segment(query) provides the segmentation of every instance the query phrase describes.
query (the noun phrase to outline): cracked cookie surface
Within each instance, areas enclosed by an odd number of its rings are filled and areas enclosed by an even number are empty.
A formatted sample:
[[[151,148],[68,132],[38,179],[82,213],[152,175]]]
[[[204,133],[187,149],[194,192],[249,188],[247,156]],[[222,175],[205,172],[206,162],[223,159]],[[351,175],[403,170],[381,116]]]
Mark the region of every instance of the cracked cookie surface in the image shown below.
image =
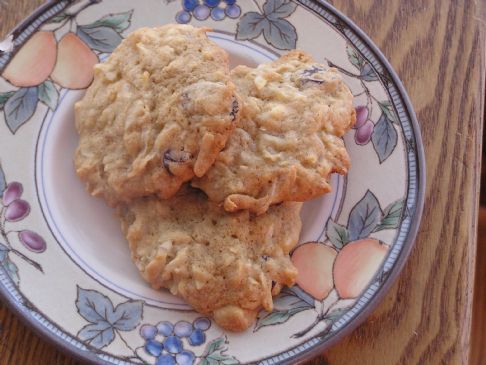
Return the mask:
[[[234,331],[242,331],[253,324],[260,308],[271,311],[273,306],[272,295],[277,295],[283,286],[290,286],[294,284],[297,272],[290,260],[289,253],[297,243],[301,227],[300,212],[302,203],[287,202],[271,207],[266,214],[256,216],[246,210],[230,214],[206,197],[201,191],[184,186],[174,198],[162,200],[152,197],[138,199],[130,203],[121,205],[117,210],[122,223],[122,228],[129,242],[132,258],[144,278],[156,289],[163,287],[168,288],[172,294],[181,296],[198,312],[212,316],[221,327]]]
[[[318,64],[308,55],[299,51],[293,51],[275,61],[253,68],[238,66],[230,73],[242,101],[241,119],[227,144],[205,176],[193,179],[192,185],[201,189],[215,202],[222,203],[227,211],[247,209],[258,214],[265,212],[271,204],[286,201],[307,201],[330,191],[329,175],[334,172],[345,174],[349,166],[349,157],[341,137],[355,124],[355,111],[352,104],[353,97],[337,70]]]
[[[102,197],[111,205],[149,194],[157,194],[164,199],[173,196],[182,184],[195,176],[202,176],[211,166],[233,130],[239,118],[239,102],[235,94],[235,87],[229,76],[229,61],[227,53],[206,37],[206,28],[197,28],[187,25],[167,25],[156,28],[142,28],[130,34],[105,62],[95,66],[95,77],[85,96],[75,107],[75,121],[80,140],[75,157],[76,172],[87,185],[87,190],[93,195]]]

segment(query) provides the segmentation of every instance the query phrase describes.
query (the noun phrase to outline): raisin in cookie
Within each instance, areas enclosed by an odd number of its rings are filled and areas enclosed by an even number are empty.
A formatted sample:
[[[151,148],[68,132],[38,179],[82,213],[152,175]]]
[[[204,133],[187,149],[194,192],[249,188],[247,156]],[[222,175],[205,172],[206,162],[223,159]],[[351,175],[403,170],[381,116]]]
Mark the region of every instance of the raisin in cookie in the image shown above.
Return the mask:
[[[271,207],[266,214],[255,216],[246,210],[230,214],[215,203],[208,200],[202,192],[192,188],[184,188],[175,197],[163,201],[154,197],[141,198],[119,206],[118,213],[122,222],[122,228],[129,242],[133,259],[145,280],[157,289],[163,287],[168,288],[172,294],[181,296],[196,310],[207,315],[211,315],[220,326],[228,330],[243,331],[253,323],[260,308],[271,311],[273,306],[272,295],[277,295],[284,285],[290,286],[294,284],[297,272],[289,257],[289,252],[297,243],[301,229],[300,212],[302,203],[288,202]]]
[[[330,191],[328,177],[332,172],[346,173],[349,165],[349,158],[341,136],[355,124],[355,113],[352,103],[353,96],[336,69],[331,68],[315,63],[311,57],[299,51],[294,51],[273,62],[253,68],[238,66],[230,73],[242,101],[242,114],[240,122],[213,166],[204,177],[193,179],[192,185],[205,191],[211,200],[222,203],[227,211],[249,209],[258,214],[265,212],[271,204],[286,201],[305,201]]]
[[[75,157],[76,172],[93,195],[104,197],[110,205],[154,193],[165,199],[174,195],[182,184],[195,176],[202,176],[213,163],[218,153],[224,146],[238,119],[238,101],[235,95],[235,87],[229,76],[229,58],[227,53],[207,38],[205,29],[184,25],[168,25],[156,28],[142,28],[129,35],[105,62],[95,66],[95,78],[85,96],[75,107],[76,127],[81,138]]]

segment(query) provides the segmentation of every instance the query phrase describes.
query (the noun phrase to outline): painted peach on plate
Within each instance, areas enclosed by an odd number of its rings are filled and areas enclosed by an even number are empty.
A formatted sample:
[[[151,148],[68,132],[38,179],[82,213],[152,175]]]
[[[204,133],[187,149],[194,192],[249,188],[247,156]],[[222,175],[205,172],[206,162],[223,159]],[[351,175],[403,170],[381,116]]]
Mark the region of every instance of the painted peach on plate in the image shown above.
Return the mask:
[[[388,246],[375,239],[364,239],[352,242],[345,245],[340,251],[335,260],[333,272],[335,286],[339,296],[343,299],[350,299],[358,297],[370,282],[383,261],[388,251]]]
[[[45,81],[49,76],[53,70],[56,62],[56,56],[57,46],[55,37],[53,32],[39,31],[32,36],[18,52],[9,63],[2,75],[7,80],[16,87],[30,87],[38,85]]]
[[[0,76],[12,62],[6,75],[10,79],[0,78],[0,125],[2,129],[0,189],[19,179],[27,192],[14,197],[30,202],[31,211],[23,201],[13,205],[4,219],[9,219],[13,248],[3,240],[0,292],[36,328],[45,327],[51,338],[88,361],[156,363],[218,363],[296,362],[301,356],[322,351],[356,325],[381,298],[389,280],[396,278],[400,264],[410,250],[420,218],[424,197],[423,148],[414,112],[396,74],[370,41],[325,1],[258,0],[204,1],[145,0],[135,1],[86,0],[82,1],[51,1],[14,31],[2,46]],[[347,179],[333,176],[333,192],[324,199],[305,204],[303,234],[292,260],[299,268],[298,285],[282,288],[271,312],[261,311],[253,328],[241,335],[222,332],[211,319],[196,315],[168,292],[154,291],[138,279],[126,250],[120,250],[120,230],[109,211],[101,209],[72,178],[71,150],[77,141],[73,136],[72,111],[75,103],[92,81],[94,64],[104,59],[134,30],[142,27],[168,24],[176,21],[216,30],[209,35],[233,55],[253,66],[272,60],[288,46],[312,53],[320,63],[331,63],[342,72],[353,94],[360,124],[344,138],[355,167]],[[389,248],[371,243],[371,257],[383,257],[385,262],[375,262],[366,270],[373,285],[354,287],[352,261],[345,253],[359,261],[361,256],[351,248],[360,240],[373,241],[371,237],[381,239]],[[18,64],[22,48],[35,41],[36,32],[49,32],[50,45],[39,54],[31,50],[27,59],[37,65],[51,59],[50,67],[36,79],[21,82],[13,78],[30,76]],[[43,273],[9,249],[15,248],[33,263],[42,264]],[[85,315],[93,304],[102,309],[99,316]],[[55,297],[47,290],[54,282],[57,288]],[[280,32],[266,32],[270,26],[279,26]],[[127,316],[124,321],[115,321],[120,313]],[[358,296],[351,299],[340,298],[338,289],[342,296]],[[256,30],[252,22],[262,20]],[[25,302],[33,305],[25,312]],[[120,260],[111,259],[114,251]],[[108,260],[99,260],[104,252]],[[169,354],[168,347],[178,348]],[[18,74],[9,76],[13,68]]]
[[[334,286],[332,274],[334,262],[338,252],[333,248],[322,243],[311,242],[299,246],[292,254],[292,261],[298,270],[297,280],[296,281],[300,288],[318,300],[322,300],[328,296]]]
[[[54,69],[51,75],[52,80],[59,85],[65,88],[74,89],[83,89],[88,87],[92,83],[94,72],[93,67],[98,61],[98,57],[78,36],[71,32],[69,32],[59,41],[57,59]]]

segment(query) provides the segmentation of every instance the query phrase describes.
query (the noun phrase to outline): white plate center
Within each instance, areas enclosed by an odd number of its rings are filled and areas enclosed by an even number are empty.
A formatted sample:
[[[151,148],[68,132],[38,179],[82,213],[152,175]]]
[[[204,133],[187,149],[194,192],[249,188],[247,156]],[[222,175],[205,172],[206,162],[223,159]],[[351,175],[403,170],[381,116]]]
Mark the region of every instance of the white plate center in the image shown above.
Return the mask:
[[[48,224],[60,245],[82,270],[104,285],[121,294],[134,299],[141,299],[150,304],[166,308],[183,309],[191,309],[182,300],[164,291],[153,290],[140,276],[135,266],[131,261],[127,243],[121,232],[119,223],[112,209],[106,206],[102,200],[90,196],[74,172],[73,161],[74,152],[78,143],[78,137],[74,127],[74,103],[84,95],[83,91],[62,90],[58,108],[47,115],[41,130],[38,143],[36,177],[40,202]],[[305,204],[302,216],[304,221],[301,242],[321,239],[328,217],[335,214],[339,208],[343,187],[343,180],[334,175],[331,180],[333,187],[333,193]],[[237,64],[245,64],[252,66],[277,58],[274,54],[263,48],[249,42],[236,42],[232,36],[213,32],[210,37],[230,53],[233,66]]]

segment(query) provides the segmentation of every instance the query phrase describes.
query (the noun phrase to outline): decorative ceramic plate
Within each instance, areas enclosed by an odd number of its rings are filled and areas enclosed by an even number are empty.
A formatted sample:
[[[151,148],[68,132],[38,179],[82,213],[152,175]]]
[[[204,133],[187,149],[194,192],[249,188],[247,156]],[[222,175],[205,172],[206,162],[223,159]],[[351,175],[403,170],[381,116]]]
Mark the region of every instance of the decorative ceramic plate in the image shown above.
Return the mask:
[[[334,343],[362,321],[383,295],[402,267],[411,249],[420,219],[424,193],[424,162],[419,130],[410,102],[398,78],[381,53],[359,29],[327,3],[315,0],[138,0],[63,0],[46,4],[17,28],[0,46],[0,186],[1,200],[0,231],[0,291],[5,301],[36,330],[79,358],[102,364],[194,364],[293,363],[312,356]],[[299,245],[291,257],[300,270],[298,286],[286,290],[276,299],[273,313],[261,312],[255,325],[243,334],[226,332],[168,292],[152,290],[141,278],[130,259],[129,250],[111,210],[102,201],[88,196],[74,172],[72,160],[77,141],[73,118],[73,106],[92,81],[92,65],[105,59],[128,33],[142,26],[154,26],[173,22],[212,27],[210,37],[230,53],[233,64],[256,65],[273,59],[291,49],[298,48],[309,52],[318,60],[340,70],[355,96],[357,126],[344,137],[353,162],[348,177],[332,176],[333,193],[305,204],[302,215],[304,223]]]

